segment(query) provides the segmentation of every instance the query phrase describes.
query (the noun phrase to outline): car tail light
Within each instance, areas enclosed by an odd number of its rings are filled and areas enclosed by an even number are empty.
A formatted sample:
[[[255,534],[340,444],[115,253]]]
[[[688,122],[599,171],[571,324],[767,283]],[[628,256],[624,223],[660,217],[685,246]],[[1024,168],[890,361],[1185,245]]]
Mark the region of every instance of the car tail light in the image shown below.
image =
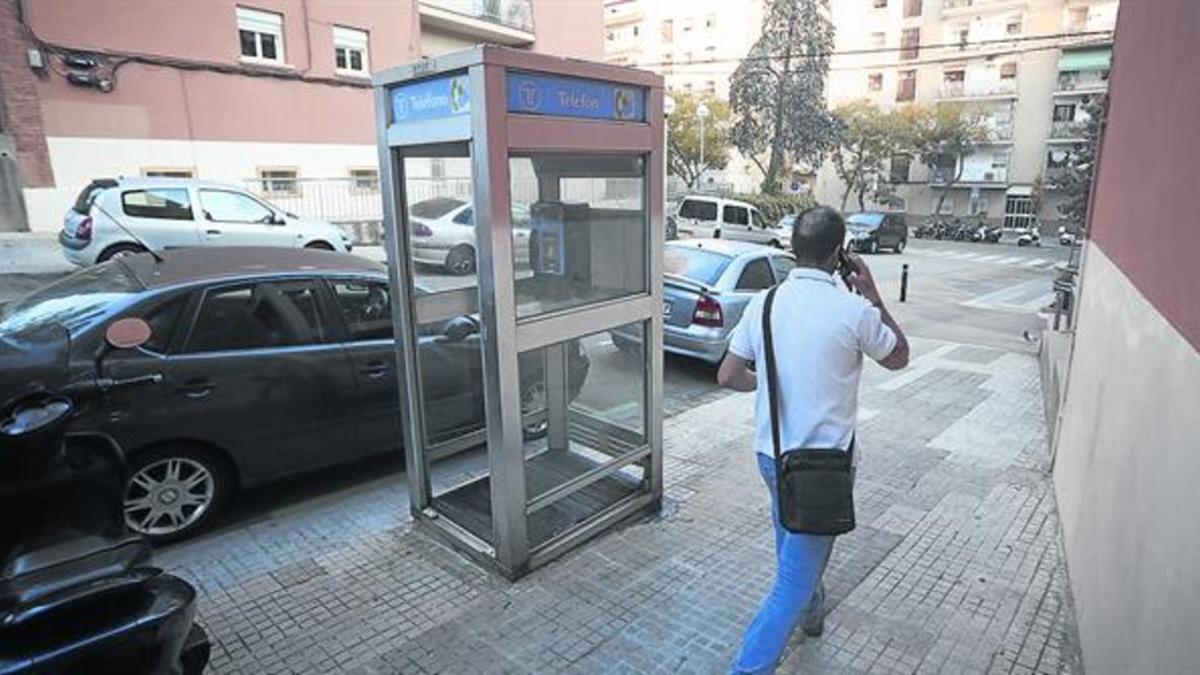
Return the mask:
[[[429,226],[422,222],[418,221],[412,221],[412,236],[423,237],[432,236],[433,232]]]
[[[701,295],[696,304],[692,320],[693,324],[697,325],[713,327],[719,327],[723,325],[723,318],[721,306],[717,301],[706,295]]]
[[[82,240],[91,240],[93,232],[93,222],[91,217],[84,217],[79,222],[75,230],[75,238]]]

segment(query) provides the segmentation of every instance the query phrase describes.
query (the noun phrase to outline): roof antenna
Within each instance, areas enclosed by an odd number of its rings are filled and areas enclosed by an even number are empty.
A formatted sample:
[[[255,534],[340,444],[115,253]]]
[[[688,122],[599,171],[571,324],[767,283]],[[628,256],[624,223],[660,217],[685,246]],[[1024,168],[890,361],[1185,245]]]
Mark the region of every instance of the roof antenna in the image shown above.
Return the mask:
[[[164,260],[162,256],[151,248],[146,241],[134,233],[118,220],[111,215],[99,202],[99,198],[92,201],[92,206],[98,209],[125,233],[137,242],[148,253],[152,256],[156,263],[160,263]]]

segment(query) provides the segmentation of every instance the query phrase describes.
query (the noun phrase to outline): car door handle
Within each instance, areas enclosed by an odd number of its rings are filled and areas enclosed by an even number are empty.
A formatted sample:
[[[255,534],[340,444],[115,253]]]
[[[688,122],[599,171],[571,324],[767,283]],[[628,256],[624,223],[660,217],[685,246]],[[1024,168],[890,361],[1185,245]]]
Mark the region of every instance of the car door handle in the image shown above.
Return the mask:
[[[207,378],[195,378],[187,381],[175,391],[183,396],[194,399],[207,397],[215,387],[212,381]]]
[[[215,237],[223,235],[223,231],[218,229],[206,229],[206,235]]]
[[[367,364],[360,368],[359,372],[369,378],[376,379],[383,377],[389,371],[389,367],[387,363],[382,361],[375,361]]]

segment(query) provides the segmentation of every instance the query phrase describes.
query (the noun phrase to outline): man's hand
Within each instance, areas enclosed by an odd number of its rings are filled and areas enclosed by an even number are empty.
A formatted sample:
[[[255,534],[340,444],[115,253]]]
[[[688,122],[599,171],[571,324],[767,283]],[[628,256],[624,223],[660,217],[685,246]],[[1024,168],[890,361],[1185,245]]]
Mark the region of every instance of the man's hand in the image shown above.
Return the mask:
[[[848,277],[850,285],[857,291],[869,302],[875,305],[882,305],[882,299],[869,268],[860,255],[850,254],[849,258],[854,268],[853,272]]]
[[[720,364],[718,371],[718,382],[720,386],[744,392],[754,391],[756,387],[756,373],[750,369],[748,361],[732,353],[727,353]]]

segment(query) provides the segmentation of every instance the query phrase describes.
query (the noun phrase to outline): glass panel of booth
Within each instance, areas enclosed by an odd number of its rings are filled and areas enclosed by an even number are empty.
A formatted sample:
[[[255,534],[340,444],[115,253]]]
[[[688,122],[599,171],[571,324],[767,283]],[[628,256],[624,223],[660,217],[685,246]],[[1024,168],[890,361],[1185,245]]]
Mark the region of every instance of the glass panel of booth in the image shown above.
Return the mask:
[[[529,214],[521,226],[514,217],[513,246],[517,320],[549,312],[648,292],[646,188],[645,158],[641,155],[621,154],[538,153],[512,155],[509,161],[510,193],[514,211]]]
[[[646,434],[647,371],[644,348],[645,322],[634,323],[520,353],[520,378],[525,391],[521,406],[526,419],[524,453],[529,542],[534,548],[623,500],[644,490],[650,450]]]

